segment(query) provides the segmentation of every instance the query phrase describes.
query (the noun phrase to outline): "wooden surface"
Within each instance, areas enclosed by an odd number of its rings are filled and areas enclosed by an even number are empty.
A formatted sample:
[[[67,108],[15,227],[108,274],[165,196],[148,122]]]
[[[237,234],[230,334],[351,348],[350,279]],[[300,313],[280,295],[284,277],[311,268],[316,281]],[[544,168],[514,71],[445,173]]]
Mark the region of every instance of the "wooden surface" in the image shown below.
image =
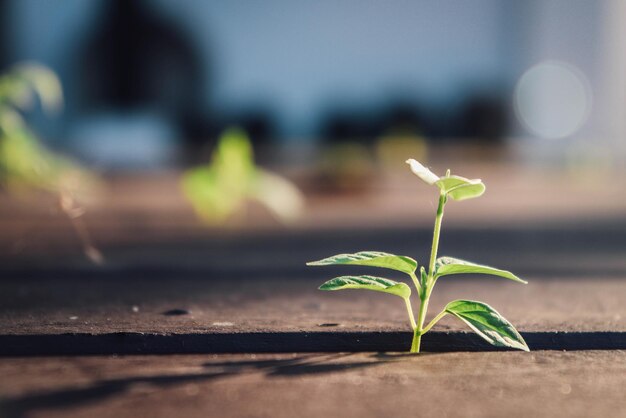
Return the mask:
[[[81,353],[142,352],[147,353],[180,352],[222,352],[235,345],[223,345],[231,336],[238,335],[237,351],[281,351],[401,349],[402,333],[410,330],[402,301],[392,296],[361,291],[323,292],[316,289],[326,279],[349,272],[387,275],[384,270],[340,266],[333,268],[306,268],[305,261],[352,249],[382,249],[403,254],[403,248],[412,248],[411,254],[422,260],[427,255],[430,230],[414,228],[404,231],[391,228],[333,232],[289,232],[248,235],[245,239],[217,237],[179,243],[125,246],[108,251],[106,265],[91,266],[79,258],[59,260],[47,259],[33,265],[6,263],[0,283],[0,337],[62,335],[72,333],[103,338],[68,340],[73,351],[54,351],[49,343],[39,345],[38,340],[3,339],[3,352],[15,354],[30,341],[41,351],[23,351],[30,354]],[[526,286],[501,278],[454,276],[441,279],[432,297],[430,318],[451,300],[462,298],[484,301],[492,305],[524,333],[547,333],[543,340],[533,337],[537,348],[565,349],[580,348],[623,348],[626,331],[626,310],[623,300],[626,295],[625,260],[626,233],[622,224],[572,225],[568,229],[543,228],[471,230],[452,227],[442,235],[441,252],[511,269],[530,282]],[[343,335],[334,347],[331,339],[314,345],[286,333],[311,333],[310,340],[320,340],[319,332]],[[453,333],[467,330],[452,318],[444,318],[432,331]],[[360,345],[357,333],[390,333],[388,346],[374,340]],[[448,340],[458,350],[471,348],[471,344],[455,337]],[[556,338],[554,333],[582,333],[573,341]],[[114,337],[116,333],[143,333],[143,339]],[[273,338],[246,338],[245,334],[271,333]],[[432,349],[441,350],[447,340],[439,338]],[[203,341],[201,335],[224,335],[219,339]],[[164,335],[177,337],[169,340],[149,337]],[[183,315],[169,315],[174,310],[180,310]],[[404,279],[398,273],[386,277]]]
[[[324,276],[320,273],[320,280],[300,280],[288,277],[273,280],[237,279],[218,281],[191,279],[152,280],[148,278],[100,280],[88,279],[37,281],[20,281],[10,285],[4,282],[1,287],[0,332],[5,335],[85,332],[93,334],[117,332],[166,333],[188,333],[328,331],[332,323],[337,331],[409,331],[405,306],[401,299],[393,296],[363,291],[323,292],[316,289]],[[455,277],[437,284],[431,300],[430,316],[435,316],[448,301],[463,298],[485,301],[494,307],[521,330],[531,332],[560,331],[626,331],[626,280],[594,278],[573,280],[536,278],[526,286],[502,279],[478,279]],[[466,330],[465,325],[447,316],[433,330]],[[188,311],[181,315],[167,314],[174,309]]]
[[[213,227],[201,226],[177,190],[178,174],[112,178],[105,193],[86,206],[85,224],[105,259],[100,266],[86,260],[72,225],[58,210],[53,197],[2,198],[0,210],[0,341],[12,356],[0,358],[0,416],[15,417],[86,416],[92,417],[159,416],[273,417],[292,416],[475,416],[480,417],[625,416],[626,360],[622,346],[626,332],[626,201],[622,187],[608,181],[607,173],[586,173],[468,163],[458,173],[484,179],[489,190],[483,199],[448,205],[440,253],[510,269],[530,282],[525,286],[504,279],[463,276],[443,278],[434,291],[430,317],[452,298],[473,298],[489,303],[516,325],[537,348],[551,347],[552,351],[514,352],[458,352],[485,348],[464,337],[464,326],[447,317],[424,337],[424,347],[436,351],[451,345],[456,352],[408,356],[391,353],[337,353],[360,345],[372,350],[402,350],[408,327],[404,306],[392,296],[355,291],[328,293],[315,290],[326,279],[351,272],[384,275],[382,270],[350,268],[305,268],[304,262],[341,252],[380,250],[410,255],[423,264],[428,256],[435,198],[410,175],[387,173],[362,191],[343,194],[317,189],[300,178],[308,199],[307,213],[296,225],[280,226],[258,207],[250,207],[248,218]],[[51,354],[57,337],[72,345],[74,354],[112,353],[121,347],[132,347],[127,352],[193,352],[212,352],[211,341],[244,341],[245,355],[18,357],[22,354]],[[325,337],[324,353],[253,354],[266,351],[287,351]],[[560,348],[582,350],[573,352],[553,351]],[[306,352],[321,346],[310,343]],[[430,406],[418,409],[427,398]]]
[[[338,189],[316,181],[311,168],[285,172],[302,187],[306,203],[302,216],[293,224],[283,225],[262,208],[252,203],[228,220],[211,226],[201,223],[180,191],[180,172],[140,173],[105,177],[102,188],[80,201],[86,211],[83,220],[97,247],[199,239],[221,235],[226,237],[254,232],[355,230],[365,226],[373,228],[430,228],[435,217],[436,192],[409,172],[404,163],[390,170],[375,170],[359,185]],[[463,202],[451,202],[446,208],[445,227],[460,227],[487,230],[500,227],[523,229],[529,226],[564,226],[581,223],[626,221],[626,190],[615,181],[626,174],[621,166],[593,170],[583,167],[573,169],[523,165],[512,161],[503,163],[481,162],[466,159],[448,160],[435,159],[430,165],[439,173],[449,166],[464,176],[482,178],[488,189],[482,198]],[[0,254],[9,254],[14,258],[30,259],[35,255],[79,255],[82,247],[71,223],[60,210],[57,197],[25,194],[17,196],[0,195]]]
[[[318,291],[317,286],[331,277],[353,273],[366,273],[405,280],[402,274],[379,269],[352,266],[306,267],[306,262],[337,253],[365,250],[379,250],[412,256],[424,265],[428,257],[432,231],[427,227],[392,228],[363,227],[356,229],[309,231],[290,230],[206,235],[187,240],[175,239],[103,247],[105,264],[95,265],[84,259],[81,253],[65,256],[30,254],[29,258],[4,254],[0,259],[0,331],[15,333],[68,332],[83,329],[99,331],[141,331],[208,330],[218,332],[224,328],[211,324],[229,322],[244,330],[314,330],[319,323],[339,322],[346,331],[363,327],[403,329],[406,319],[402,302],[390,296],[353,291],[327,293]],[[525,227],[460,228],[453,225],[443,229],[440,244],[440,255],[449,255],[511,270],[530,282],[526,286],[501,278],[454,276],[441,279],[433,295],[432,312],[453,298],[474,298],[487,301],[527,331],[626,330],[626,313],[622,300],[626,293],[626,221],[585,221],[573,223],[530,224]],[[188,309],[191,315],[165,317],[160,313],[173,308]],[[454,328],[454,322],[442,322]]]
[[[264,417],[280,418],[303,417],[460,417],[582,417],[626,417],[624,390],[626,386],[626,351],[584,351],[572,352],[540,351],[534,352],[424,354],[416,356],[393,353],[325,354],[148,356],[0,359],[0,413],[5,418],[40,417],[191,417],[215,418]]]

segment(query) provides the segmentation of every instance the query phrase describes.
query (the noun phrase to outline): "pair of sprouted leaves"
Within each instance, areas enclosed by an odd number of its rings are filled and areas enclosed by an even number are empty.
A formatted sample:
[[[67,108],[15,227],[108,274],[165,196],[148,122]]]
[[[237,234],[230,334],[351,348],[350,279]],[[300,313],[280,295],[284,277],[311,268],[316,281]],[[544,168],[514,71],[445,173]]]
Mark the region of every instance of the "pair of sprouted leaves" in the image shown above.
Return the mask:
[[[445,205],[449,198],[460,201],[478,197],[484,193],[485,186],[480,179],[470,179],[450,174],[450,170],[442,177],[438,176],[414,159],[407,160],[413,173],[429,185],[436,186],[439,190],[439,201],[435,223],[428,271],[423,266],[418,270],[418,263],[410,257],[375,251],[363,251],[352,254],[341,254],[307,264],[311,266],[342,265],[356,265],[391,269],[407,274],[411,279],[419,295],[420,305],[416,321],[410,300],[411,288],[405,283],[368,275],[337,277],[322,284],[318,289],[330,291],[349,289],[363,289],[386,293],[400,297],[405,302],[413,334],[410,352],[419,354],[422,335],[428,332],[440,319],[449,314],[459,319],[485,340],[495,346],[529,351],[527,344],[511,323],[494,309],[485,303],[471,300],[455,300],[449,303],[428,324],[424,325],[430,297],[436,283],[440,277],[458,274],[485,274],[501,277],[525,284],[527,283],[511,272],[450,257],[437,257],[440,232]]]

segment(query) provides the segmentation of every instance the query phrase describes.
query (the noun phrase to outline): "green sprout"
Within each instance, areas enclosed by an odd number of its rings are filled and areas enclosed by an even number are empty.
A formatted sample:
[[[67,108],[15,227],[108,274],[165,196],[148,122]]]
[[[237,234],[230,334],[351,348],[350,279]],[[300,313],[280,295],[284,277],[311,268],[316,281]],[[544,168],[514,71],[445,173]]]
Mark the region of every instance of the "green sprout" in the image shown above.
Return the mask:
[[[42,190],[58,197],[59,207],[71,221],[82,244],[86,256],[95,263],[100,264],[103,260],[103,256],[92,243],[82,216],[85,211],[78,201],[94,196],[101,186],[99,178],[94,174],[74,161],[47,148],[29,126],[23,114],[34,106],[37,97],[43,111],[50,116],[59,112],[63,105],[63,96],[61,84],[54,72],[43,66],[33,63],[23,63],[14,66],[10,71],[0,76],[0,188],[15,196],[35,190]]]
[[[25,190],[38,189],[67,196],[88,195],[90,189],[97,187],[98,180],[92,173],[69,159],[50,150],[43,145],[35,133],[31,130],[22,114],[34,106],[36,97],[38,98],[42,108],[49,116],[59,112],[63,105],[63,96],[60,81],[50,69],[34,63],[23,63],[14,66],[9,72],[0,76],[0,184],[8,191],[18,193]]]
[[[375,251],[363,251],[351,254],[341,254],[306,264],[310,266],[343,265],[357,265],[391,269],[407,274],[411,279],[419,295],[420,305],[416,322],[410,300],[411,288],[405,283],[367,275],[337,277],[322,284],[318,289],[329,291],[348,289],[366,289],[396,295],[404,300],[413,332],[413,336],[410,353],[420,353],[421,337],[431,329],[445,315],[450,314],[461,320],[483,339],[495,346],[529,351],[527,344],[512,324],[494,309],[483,302],[467,300],[455,300],[449,303],[425,326],[425,320],[432,291],[438,279],[442,276],[471,273],[498,276],[524,284],[528,283],[511,272],[450,257],[437,257],[440,234],[445,205],[449,198],[459,201],[479,197],[485,192],[485,186],[480,179],[470,179],[450,174],[450,170],[441,178],[414,159],[407,160],[413,173],[425,182],[439,188],[439,202],[436,216],[428,270],[421,266],[417,275],[418,264],[413,258]]]
[[[197,215],[208,224],[221,223],[243,207],[248,200],[255,200],[263,205],[278,218],[286,222],[295,220],[300,214],[304,206],[302,194],[299,189],[285,178],[265,170],[255,165],[252,145],[244,130],[237,128],[229,128],[222,134],[212,155],[210,164],[190,169],[182,175],[182,191],[192,205]]]

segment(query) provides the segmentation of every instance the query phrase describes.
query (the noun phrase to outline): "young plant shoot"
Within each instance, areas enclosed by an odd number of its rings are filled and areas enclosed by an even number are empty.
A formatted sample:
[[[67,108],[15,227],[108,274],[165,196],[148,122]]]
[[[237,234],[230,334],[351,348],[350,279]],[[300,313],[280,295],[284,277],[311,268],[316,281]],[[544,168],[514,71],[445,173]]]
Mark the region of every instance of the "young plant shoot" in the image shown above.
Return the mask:
[[[248,200],[255,200],[263,205],[280,220],[286,223],[296,220],[304,209],[304,200],[301,192],[296,186],[285,178],[265,170],[255,164],[252,143],[245,131],[238,128],[228,128],[220,137],[216,148],[213,152],[210,163],[202,166],[189,169],[183,175],[181,183],[184,194],[189,200],[199,217],[207,224],[221,224],[232,215],[243,208]]]
[[[527,344],[511,323],[490,306],[482,302],[467,300],[453,300],[425,326],[425,320],[431,295],[434,287],[440,277],[458,274],[474,273],[498,276],[524,284],[528,283],[511,272],[450,257],[437,257],[440,233],[445,206],[449,199],[460,201],[481,196],[485,190],[485,186],[480,179],[470,179],[450,174],[450,170],[441,178],[414,159],[406,160],[413,173],[429,185],[436,186],[439,190],[439,201],[435,221],[430,258],[427,271],[422,265],[417,275],[418,263],[409,257],[374,251],[363,251],[352,254],[341,254],[306,264],[312,266],[341,265],[357,265],[391,269],[407,274],[411,279],[419,296],[420,304],[416,321],[410,300],[411,288],[405,283],[367,275],[337,277],[322,284],[318,289],[329,291],[348,289],[364,289],[386,293],[400,297],[404,300],[413,332],[413,337],[410,352],[420,353],[421,339],[440,319],[449,314],[454,316],[462,321],[481,337],[494,346],[505,347],[529,351]]]

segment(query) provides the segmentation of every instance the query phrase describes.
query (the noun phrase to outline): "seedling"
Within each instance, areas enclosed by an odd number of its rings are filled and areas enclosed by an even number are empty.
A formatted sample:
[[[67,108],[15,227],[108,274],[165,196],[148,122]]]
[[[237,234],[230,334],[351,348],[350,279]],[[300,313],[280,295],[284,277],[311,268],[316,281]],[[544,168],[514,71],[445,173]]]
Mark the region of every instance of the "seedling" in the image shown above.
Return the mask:
[[[244,207],[248,200],[256,200],[270,210],[279,219],[286,222],[295,220],[303,210],[303,198],[299,189],[287,179],[258,167],[254,161],[252,144],[245,131],[238,128],[229,128],[222,134],[212,155],[210,164],[192,168],[184,173],[181,181],[183,191],[200,218],[208,224],[219,224]]]
[[[81,242],[86,256],[96,264],[103,262],[103,256],[93,245],[84,222],[81,217],[85,211],[78,201],[96,194],[97,189],[101,187],[99,178],[84,167],[44,146],[35,133],[31,130],[22,114],[35,104],[35,97],[38,97],[42,110],[49,114],[54,114],[61,110],[63,103],[63,95],[60,81],[50,69],[34,63],[17,64],[10,72],[0,75],[0,187],[13,194],[20,194],[25,191],[33,189],[43,190],[57,195],[60,209],[69,218]]]
[[[60,82],[54,73],[45,67],[31,63],[17,64],[9,73],[0,75],[0,186],[11,192],[19,193],[28,189],[37,189],[66,195],[77,196],[90,195],[92,190],[98,186],[98,180],[95,175],[73,161],[48,149],[29,126],[23,114],[34,106],[38,97],[42,110],[50,116],[59,112],[63,105],[63,96]]]
[[[436,216],[428,270],[421,266],[417,275],[418,263],[410,257],[375,251],[363,251],[352,254],[341,254],[306,264],[312,266],[341,265],[357,265],[391,269],[407,274],[411,279],[419,295],[420,305],[416,322],[410,300],[411,288],[405,283],[367,275],[337,277],[322,284],[318,289],[329,291],[348,289],[361,289],[377,291],[397,296],[404,300],[413,332],[413,337],[410,352],[419,354],[422,337],[445,315],[450,314],[461,320],[481,337],[494,346],[505,347],[529,351],[527,344],[512,324],[494,309],[483,302],[467,300],[455,300],[449,303],[428,324],[424,325],[430,298],[434,287],[439,278],[448,275],[474,273],[498,276],[524,284],[528,283],[511,272],[450,257],[437,257],[440,233],[445,206],[449,198],[460,201],[478,197],[484,193],[486,187],[480,179],[470,179],[450,174],[450,170],[441,178],[414,159],[407,160],[413,173],[428,184],[439,188],[439,201]]]

